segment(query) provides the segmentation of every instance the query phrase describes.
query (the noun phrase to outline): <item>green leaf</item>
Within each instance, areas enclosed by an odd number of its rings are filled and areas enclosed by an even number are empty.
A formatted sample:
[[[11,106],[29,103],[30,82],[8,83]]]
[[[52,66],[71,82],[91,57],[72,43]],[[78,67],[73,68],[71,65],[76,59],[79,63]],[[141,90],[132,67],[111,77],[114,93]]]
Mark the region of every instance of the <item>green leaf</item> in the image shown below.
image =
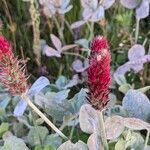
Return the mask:
[[[25,144],[23,140],[18,138],[14,136],[13,136],[9,137],[9,138],[5,140],[4,145],[0,150],[29,150],[29,149]]]
[[[122,139],[121,139],[116,143],[115,148],[115,150],[125,150],[125,144],[126,142]]]
[[[137,90],[143,93],[148,92],[146,91],[150,90],[150,86],[148,86],[144,87]]]
[[[131,90],[131,85],[129,84],[124,84],[119,87],[119,91],[125,94],[127,93],[130,88]]]
[[[114,78],[118,85],[120,85],[120,86],[127,83],[126,79],[124,75],[118,75],[114,74]]]
[[[88,148],[86,144],[81,141],[78,141],[78,142],[74,144],[70,141],[68,141],[64,143],[57,149],[60,150],[88,150]]]
[[[141,92],[137,90],[130,89],[126,94],[124,98],[123,97],[123,101],[122,103],[123,107],[128,113],[129,117],[133,117],[141,119],[145,121],[148,121],[150,116],[150,102],[147,96]]]
[[[74,109],[74,113],[80,112],[79,111],[82,105],[86,102],[86,98],[87,94],[85,90],[83,89],[81,89],[80,92],[75,95],[70,101],[71,102]]]
[[[45,146],[51,146],[57,149],[61,144],[62,142],[62,140],[58,135],[54,134],[50,134],[52,135],[48,135],[45,140],[44,143]]]
[[[40,145],[37,146],[33,149],[36,150],[57,150],[53,147],[51,146],[44,146],[44,148]]]
[[[39,126],[31,128],[28,134],[28,141],[31,146],[42,145],[43,145],[44,141],[46,138],[48,134],[48,129],[46,127]]]
[[[0,137],[2,137],[3,133],[7,131],[8,131],[9,127],[9,125],[10,124],[6,123],[3,122],[0,126]]]
[[[140,133],[133,132],[129,130],[128,131],[124,131],[123,134],[122,134],[125,140],[125,148],[128,149],[142,150],[144,147],[144,140]]]

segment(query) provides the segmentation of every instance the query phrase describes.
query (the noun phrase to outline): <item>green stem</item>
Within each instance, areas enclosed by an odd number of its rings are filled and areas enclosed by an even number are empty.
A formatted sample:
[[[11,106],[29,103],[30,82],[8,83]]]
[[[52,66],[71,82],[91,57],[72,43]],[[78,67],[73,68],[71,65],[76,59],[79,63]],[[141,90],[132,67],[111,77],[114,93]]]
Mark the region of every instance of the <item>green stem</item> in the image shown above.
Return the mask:
[[[64,36],[59,23],[58,22],[57,18],[54,16],[53,15],[53,19],[56,25],[58,32],[59,35],[61,40],[62,40],[63,43],[65,43]]]
[[[149,138],[150,132],[148,129],[147,133],[144,146],[144,150],[146,150]]]
[[[139,29],[139,27],[140,19],[138,19],[136,20],[136,24],[135,37],[135,43],[139,42],[138,41]]]
[[[90,30],[90,34],[89,39],[91,41],[94,35],[94,22],[91,22]]]
[[[22,94],[22,99],[26,101],[29,106],[42,118],[51,128],[63,138],[66,140],[68,139],[54,124],[38,109],[32,102],[26,94]]]
[[[82,59],[86,60],[87,59],[83,56],[77,53],[67,52],[62,52],[62,54],[69,55],[77,56],[81,58]]]
[[[104,121],[102,111],[101,111],[98,113],[99,117],[98,115],[99,119],[98,117],[99,122],[99,126],[100,134],[102,145],[104,150],[109,150],[107,139],[105,129]]]
[[[143,48],[145,46],[148,40],[146,37],[145,39],[142,45],[143,45]]]

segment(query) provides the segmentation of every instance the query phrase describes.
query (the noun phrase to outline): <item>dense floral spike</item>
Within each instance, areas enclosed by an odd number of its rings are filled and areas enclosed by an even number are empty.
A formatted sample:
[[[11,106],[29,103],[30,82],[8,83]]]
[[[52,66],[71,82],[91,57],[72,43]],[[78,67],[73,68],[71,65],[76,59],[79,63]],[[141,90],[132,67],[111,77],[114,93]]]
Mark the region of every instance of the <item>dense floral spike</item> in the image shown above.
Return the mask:
[[[91,43],[90,47],[91,51],[91,54],[89,58],[89,66],[87,70],[88,74],[88,88],[89,86],[88,100],[94,108],[100,110],[100,111],[104,109],[107,104],[109,100],[108,96],[109,94],[109,90],[108,90],[111,78],[110,77],[110,67],[111,55],[109,49],[108,43],[106,38],[101,36],[96,36]]]
[[[0,37],[0,84],[1,82],[3,86],[8,89],[11,94],[16,95],[21,95],[21,94],[26,92],[27,88],[27,83],[25,73],[25,67],[21,62],[21,61],[14,57],[13,53],[12,52],[12,47],[10,43],[5,37],[1,36]]]

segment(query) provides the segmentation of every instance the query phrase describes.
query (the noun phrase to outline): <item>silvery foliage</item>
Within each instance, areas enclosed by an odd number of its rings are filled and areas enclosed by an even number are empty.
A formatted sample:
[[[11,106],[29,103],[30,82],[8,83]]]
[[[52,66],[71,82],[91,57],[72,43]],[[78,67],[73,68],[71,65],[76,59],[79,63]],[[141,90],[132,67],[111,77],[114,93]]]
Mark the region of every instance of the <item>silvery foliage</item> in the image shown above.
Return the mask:
[[[70,5],[70,0],[39,0],[39,2],[43,7],[43,11],[46,16],[51,17],[57,13],[63,15],[72,9],[72,7],[74,6]]]
[[[136,9],[136,18],[138,19],[142,19],[148,17],[149,13],[149,11],[150,7],[149,9],[150,0],[121,0],[121,4],[125,7],[129,9]]]
[[[49,81],[46,77],[42,76],[41,77],[37,79],[28,91],[27,94],[30,98],[31,97],[38,93],[45,87],[51,83]],[[14,110],[14,115],[18,117],[23,115],[24,111],[26,110],[27,104],[24,100],[21,99],[17,104]]]
[[[114,4],[115,0],[104,0],[99,2],[98,0],[80,0],[81,4],[81,5],[83,9],[82,15],[83,19],[72,24],[71,27],[72,28],[76,28],[90,21],[91,22],[95,22],[99,21],[104,18],[105,14],[105,10],[109,8]]]
[[[122,65],[118,67],[114,74],[114,78],[118,78],[117,77],[125,75],[125,73],[131,70],[132,70],[136,73],[142,70],[144,65],[144,63],[149,62],[150,62],[150,55],[145,55],[145,49],[142,45],[138,44],[135,44],[134,46],[129,49],[128,53],[128,57],[129,61]]]
[[[87,144],[89,148],[89,150],[96,150],[101,148],[101,144],[99,127],[99,123],[98,119],[99,111],[98,111],[91,107],[91,105],[87,104],[83,105],[82,106],[79,113],[79,121],[81,130],[86,133],[91,134],[89,137]],[[110,140],[115,140],[122,134],[124,130],[128,128],[130,130],[139,130],[137,131],[143,130],[147,130],[147,132],[150,128],[150,125],[147,123],[137,118],[131,118],[123,117],[118,115],[114,115],[110,117],[103,117],[105,118],[105,122],[106,138]],[[133,144],[133,148],[140,145],[141,144]],[[138,137],[136,138],[134,138],[134,142],[136,142],[138,141]]]
[[[63,46],[61,40],[57,37],[55,35],[51,34],[51,36],[50,34],[51,40],[55,48],[53,48],[47,45],[45,40],[41,40],[41,46],[43,53],[43,55],[46,55],[48,57],[55,57],[53,56],[57,57],[61,57],[61,56],[63,52],[73,48],[77,45],[75,44],[67,45]]]
[[[78,143],[73,144],[75,143],[72,143],[70,140],[65,142],[57,149],[60,150],[88,150],[88,148],[86,144],[84,142],[80,141],[76,142]]]
[[[78,114],[80,108],[85,102],[86,104],[86,97],[87,95],[85,89],[81,89],[79,93],[78,93],[72,98],[68,100],[70,89],[64,89],[58,92],[50,91],[49,91],[45,93],[46,94],[40,93],[35,95],[34,100],[35,104],[39,106],[44,109],[46,113],[50,115],[51,117],[57,121],[63,121],[68,122],[66,119],[68,118],[68,119],[75,118],[72,116],[76,116],[76,114]],[[65,120],[65,117],[68,117],[66,118]]]
[[[86,61],[85,59],[83,63],[80,59],[76,59],[72,64],[72,66],[73,70],[77,72],[78,73],[84,72],[88,67],[89,66],[87,58]]]
[[[123,99],[122,105],[124,109],[128,112],[128,116],[131,117],[139,118],[140,119],[146,121],[148,121],[150,116],[150,102],[147,96],[141,92],[137,90],[130,89],[126,94],[124,98]]]

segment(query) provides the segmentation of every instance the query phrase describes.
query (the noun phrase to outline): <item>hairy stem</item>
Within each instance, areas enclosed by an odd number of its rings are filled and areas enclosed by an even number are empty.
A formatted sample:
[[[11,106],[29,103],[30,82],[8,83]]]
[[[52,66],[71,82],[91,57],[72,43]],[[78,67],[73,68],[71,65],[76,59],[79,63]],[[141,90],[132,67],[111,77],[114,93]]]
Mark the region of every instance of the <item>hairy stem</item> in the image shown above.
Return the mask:
[[[101,110],[98,114],[99,119],[98,117],[99,122],[99,126],[100,134],[102,145],[104,150],[109,150],[108,144],[106,136],[105,128],[103,116],[102,112]]]
[[[55,125],[41,112],[32,102],[26,94],[22,94],[22,97],[33,110],[47,123],[53,130],[63,138],[67,140],[68,139]]]

